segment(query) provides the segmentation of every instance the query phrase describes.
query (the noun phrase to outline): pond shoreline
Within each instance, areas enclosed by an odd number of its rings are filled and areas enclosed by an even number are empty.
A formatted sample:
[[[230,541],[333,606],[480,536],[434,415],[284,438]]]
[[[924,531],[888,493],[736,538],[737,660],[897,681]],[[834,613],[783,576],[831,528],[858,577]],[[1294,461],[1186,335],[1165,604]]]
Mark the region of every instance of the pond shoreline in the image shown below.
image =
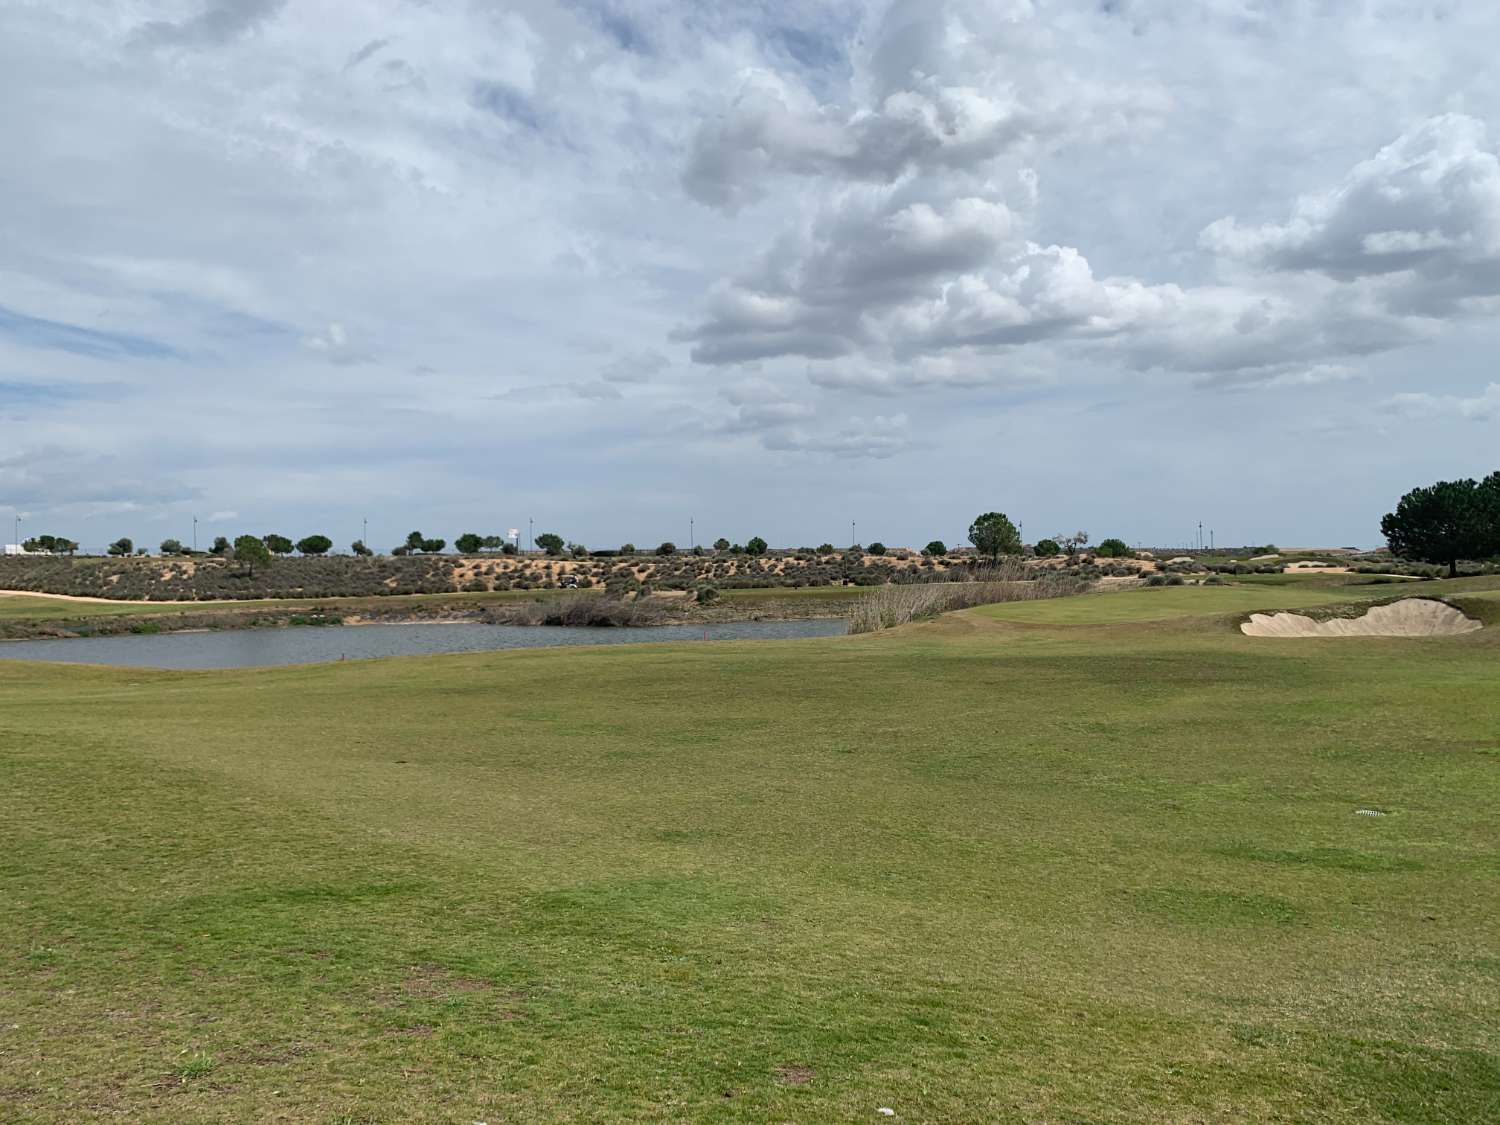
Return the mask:
[[[481,624],[493,625],[585,626],[603,629],[649,628],[659,626],[789,621],[845,618],[847,604],[792,599],[724,599],[704,606],[684,598],[651,598],[641,601],[582,596],[578,598],[536,600],[506,604],[413,605],[344,607],[332,602],[292,606],[229,608],[194,611],[177,602],[159,612],[0,619],[0,642],[175,633],[196,633],[286,628],[354,628],[371,625]]]

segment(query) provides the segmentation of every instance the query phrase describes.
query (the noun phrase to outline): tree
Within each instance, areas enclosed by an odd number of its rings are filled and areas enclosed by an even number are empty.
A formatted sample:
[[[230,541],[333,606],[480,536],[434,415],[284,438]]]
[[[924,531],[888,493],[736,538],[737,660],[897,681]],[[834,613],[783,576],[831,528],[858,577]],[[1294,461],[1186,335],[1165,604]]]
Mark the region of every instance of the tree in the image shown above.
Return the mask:
[[[1087,532],[1081,530],[1069,535],[1059,534],[1053,537],[1067,553],[1071,557],[1077,554],[1080,549],[1088,543],[1090,537]]]
[[[677,549],[674,543],[665,540],[656,550],[657,556],[670,556],[675,554]]]
[[[1381,529],[1394,556],[1449,566],[1449,578],[1456,577],[1458,560],[1483,558],[1500,552],[1500,471],[1480,483],[1473,480],[1445,481],[1412,490],[1401,498],[1395,511],[1386,515],[1381,522]]]
[[[321,534],[314,534],[297,541],[296,548],[303,556],[322,556],[332,549],[333,544],[330,538]]]
[[[231,545],[228,539],[221,535],[214,538],[210,553],[215,556],[222,557],[228,554],[231,549]]]
[[[1112,558],[1133,558],[1135,553],[1122,539],[1111,537],[1102,541],[1094,551],[1098,556]]]
[[[468,532],[460,535],[455,539],[454,544],[457,551],[462,554],[475,554],[481,551],[485,545],[485,539],[476,533]]]
[[[505,544],[505,540],[500,535],[489,535],[483,537],[480,546],[482,550],[501,550]]]
[[[745,545],[745,552],[753,556],[757,556],[765,554],[768,549],[768,544],[762,537],[756,536],[749,539]]]
[[[635,544],[628,542],[621,545],[618,553],[621,555],[632,555],[636,553],[637,549]]]
[[[836,548],[830,543],[826,542],[817,547],[816,552],[818,555],[827,556],[832,555],[837,553]]]
[[[184,553],[184,549],[182,543],[174,538],[168,538],[161,542],[159,548],[160,552],[163,556],[174,555],[180,555]]]
[[[411,531],[406,538],[405,544],[408,553],[417,552],[422,552],[425,540],[423,534],[419,531]]]
[[[361,540],[356,540],[351,546],[352,552],[357,556],[364,557],[368,557],[372,556],[374,552]]]
[[[504,555],[513,556],[518,554],[518,546],[513,542],[505,542],[501,549]]]
[[[700,545],[695,545],[692,549],[692,554],[696,557],[704,557],[705,553],[705,549]]]
[[[236,538],[233,545],[235,559],[246,566],[247,576],[253,577],[255,565],[258,563],[264,566],[269,565],[272,560],[271,550],[263,539],[247,534]]]
[[[574,559],[583,559],[589,557],[589,549],[583,544],[570,541],[567,545],[567,551]]]
[[[713,546],[714,550],[718,552],[723,552],[728,551],[731,545],[726,538],[720,537],[714,541]]]
[[[1047,558],[1056,557],[1062,553],[1062,547],[1055,539],[1045,538],[1036,543],[1035,550],[1038,557]]]
[[[134,550],[134,545],[132,540],[127,537],[123,537],[110,544],[107,549],[110,556],[128,556],[132,554]]]
[[[979,553],[997,559],[1003,555],[1021,554],[1022,546],[1019,532],[1006,515],[998,512],[987,512],[975,518],[968,531],[969,539]]]
[[[946,544],[940,540],[933,540],[927,544],[922,553],[927,556],[932,557],[946,556],[948,550]]]
[[[535,542],[540,547],[549,555],[553,556],[560,555],[564,547],[564,541],[560,535],[553,533],[544,533],[536,537]]]
[[[867,549],[868,553],[875,556],[885,556],[887,548],[882,542],[876,541],[871,543]]]
[[[262,540],[265,547],[273,555],[282,556],[289,555],[294,549],[294,543],[285,536],[273,533],[265,535]]]
[[[420,550],[424,553],[439,553],[443,551],[446,546],[446,540],[439,538],[434,539],[423,539],[420,546]]]

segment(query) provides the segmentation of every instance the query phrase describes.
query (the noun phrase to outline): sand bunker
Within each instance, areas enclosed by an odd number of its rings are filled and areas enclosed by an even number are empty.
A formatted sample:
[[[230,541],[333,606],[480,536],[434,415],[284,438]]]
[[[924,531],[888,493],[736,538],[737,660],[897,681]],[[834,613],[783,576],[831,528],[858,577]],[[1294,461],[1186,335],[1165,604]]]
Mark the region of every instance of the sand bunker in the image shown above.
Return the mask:
[[[1361,617],[1318,620],[1295,613],[1253,614],[1240,628],[1245,635],[1262,637],[1395,637],[1442,636],[1465,634],[1482,629],[1482,624],[1450,606],[1431,599],[1409,598],[1394,603],[1372,607]]]

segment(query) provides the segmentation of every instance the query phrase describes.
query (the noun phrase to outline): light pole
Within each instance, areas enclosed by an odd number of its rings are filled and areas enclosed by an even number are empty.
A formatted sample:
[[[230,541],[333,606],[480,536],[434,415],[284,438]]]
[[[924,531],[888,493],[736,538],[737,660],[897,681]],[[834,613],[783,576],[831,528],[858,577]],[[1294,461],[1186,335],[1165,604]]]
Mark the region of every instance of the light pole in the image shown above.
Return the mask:
[[[361,544],[368,549],[368,518],[362,518],[362,533]]]
[[[15,542],[18,548],[22,542],[20,532],[20,528],[22,521],[21,515],[18,512],[15,516]]]
[[[690,516],[690,549],[695,548],[695,518]]]
[[[198,519],[195,515],[192,522],[193,524],[192,540],[194,553],[197,554],[198,544],[197,532],[198,524]]]
[[[528,553],[534,553],[534,519],[528,516]]]
[[[851,521],[851,547],[857,544],[857,537],[856,530],[857,524],[855,521]]]

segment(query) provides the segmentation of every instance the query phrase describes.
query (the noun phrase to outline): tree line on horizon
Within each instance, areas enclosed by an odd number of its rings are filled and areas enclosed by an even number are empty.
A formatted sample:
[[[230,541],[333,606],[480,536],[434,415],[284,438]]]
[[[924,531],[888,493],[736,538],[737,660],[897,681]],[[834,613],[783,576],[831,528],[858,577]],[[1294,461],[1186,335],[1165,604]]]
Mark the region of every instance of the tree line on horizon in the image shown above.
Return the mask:
[[[1499,470],[1480,480],[1441,481],[1409,491],[1381,521],[1381,530],[1394,557],[1449,567],[1450,576],[1456,576],[1459,561],[1500,557],[1500,474]],[[172,537],[159,543],[162,556],[202,556],[234,558],[253,568],[296,553],[306,557],[323,557],[333,549],[333,539],[319,532],[297,540],[275,533],[263,535],[216,536],[209,551],[195,551]],[[1085,531],[1043,538],[1028,549],[1015,523],[1002,512],[991,511],[974,518],[967,535],[977,555],[993,559],[1029,554],[1039,557],[1076,556],[1091,540]],[[664,557],[678,554],[678,546],[669,540],[644,553],[628,542],[617,549],[594,550],[551,531],[536,535],[534,543],[548,557],[590,558],[649,553]],[[466,532],[456,537],[453,546],[461,555],[475,555],[490,551],[517,556],[518,545],[502,536]],[[390,553],[394,556],[436,554],[446,551],[448,541],[414,530]],[[27,552],[74,555],[79,549],[78,541],[46,533],[27,539],[22,545]],[[763,536],[751,536],[743,545],[721,537],[711,545],[715,553],[759,557],[771,550]],[[1094,556],[1127,559],[1136,554],[1123,539],[1110,536],[1091,549]],[[109,545],[106,552],[115,558],[150,553],[124,536]],[[883,556],[889,549],[879,541],[867,545],[853,544],[843,551]],[[941,557],[950,554],[947,544],[935,538],[921,550],[926,557]],[[349,547],[354,556],[371,557],[376,553],[358,538]],[[800,550],[823,555],[840,553],[831,542]],[[707,551],[696,545],[690,553],[702,557]]]

